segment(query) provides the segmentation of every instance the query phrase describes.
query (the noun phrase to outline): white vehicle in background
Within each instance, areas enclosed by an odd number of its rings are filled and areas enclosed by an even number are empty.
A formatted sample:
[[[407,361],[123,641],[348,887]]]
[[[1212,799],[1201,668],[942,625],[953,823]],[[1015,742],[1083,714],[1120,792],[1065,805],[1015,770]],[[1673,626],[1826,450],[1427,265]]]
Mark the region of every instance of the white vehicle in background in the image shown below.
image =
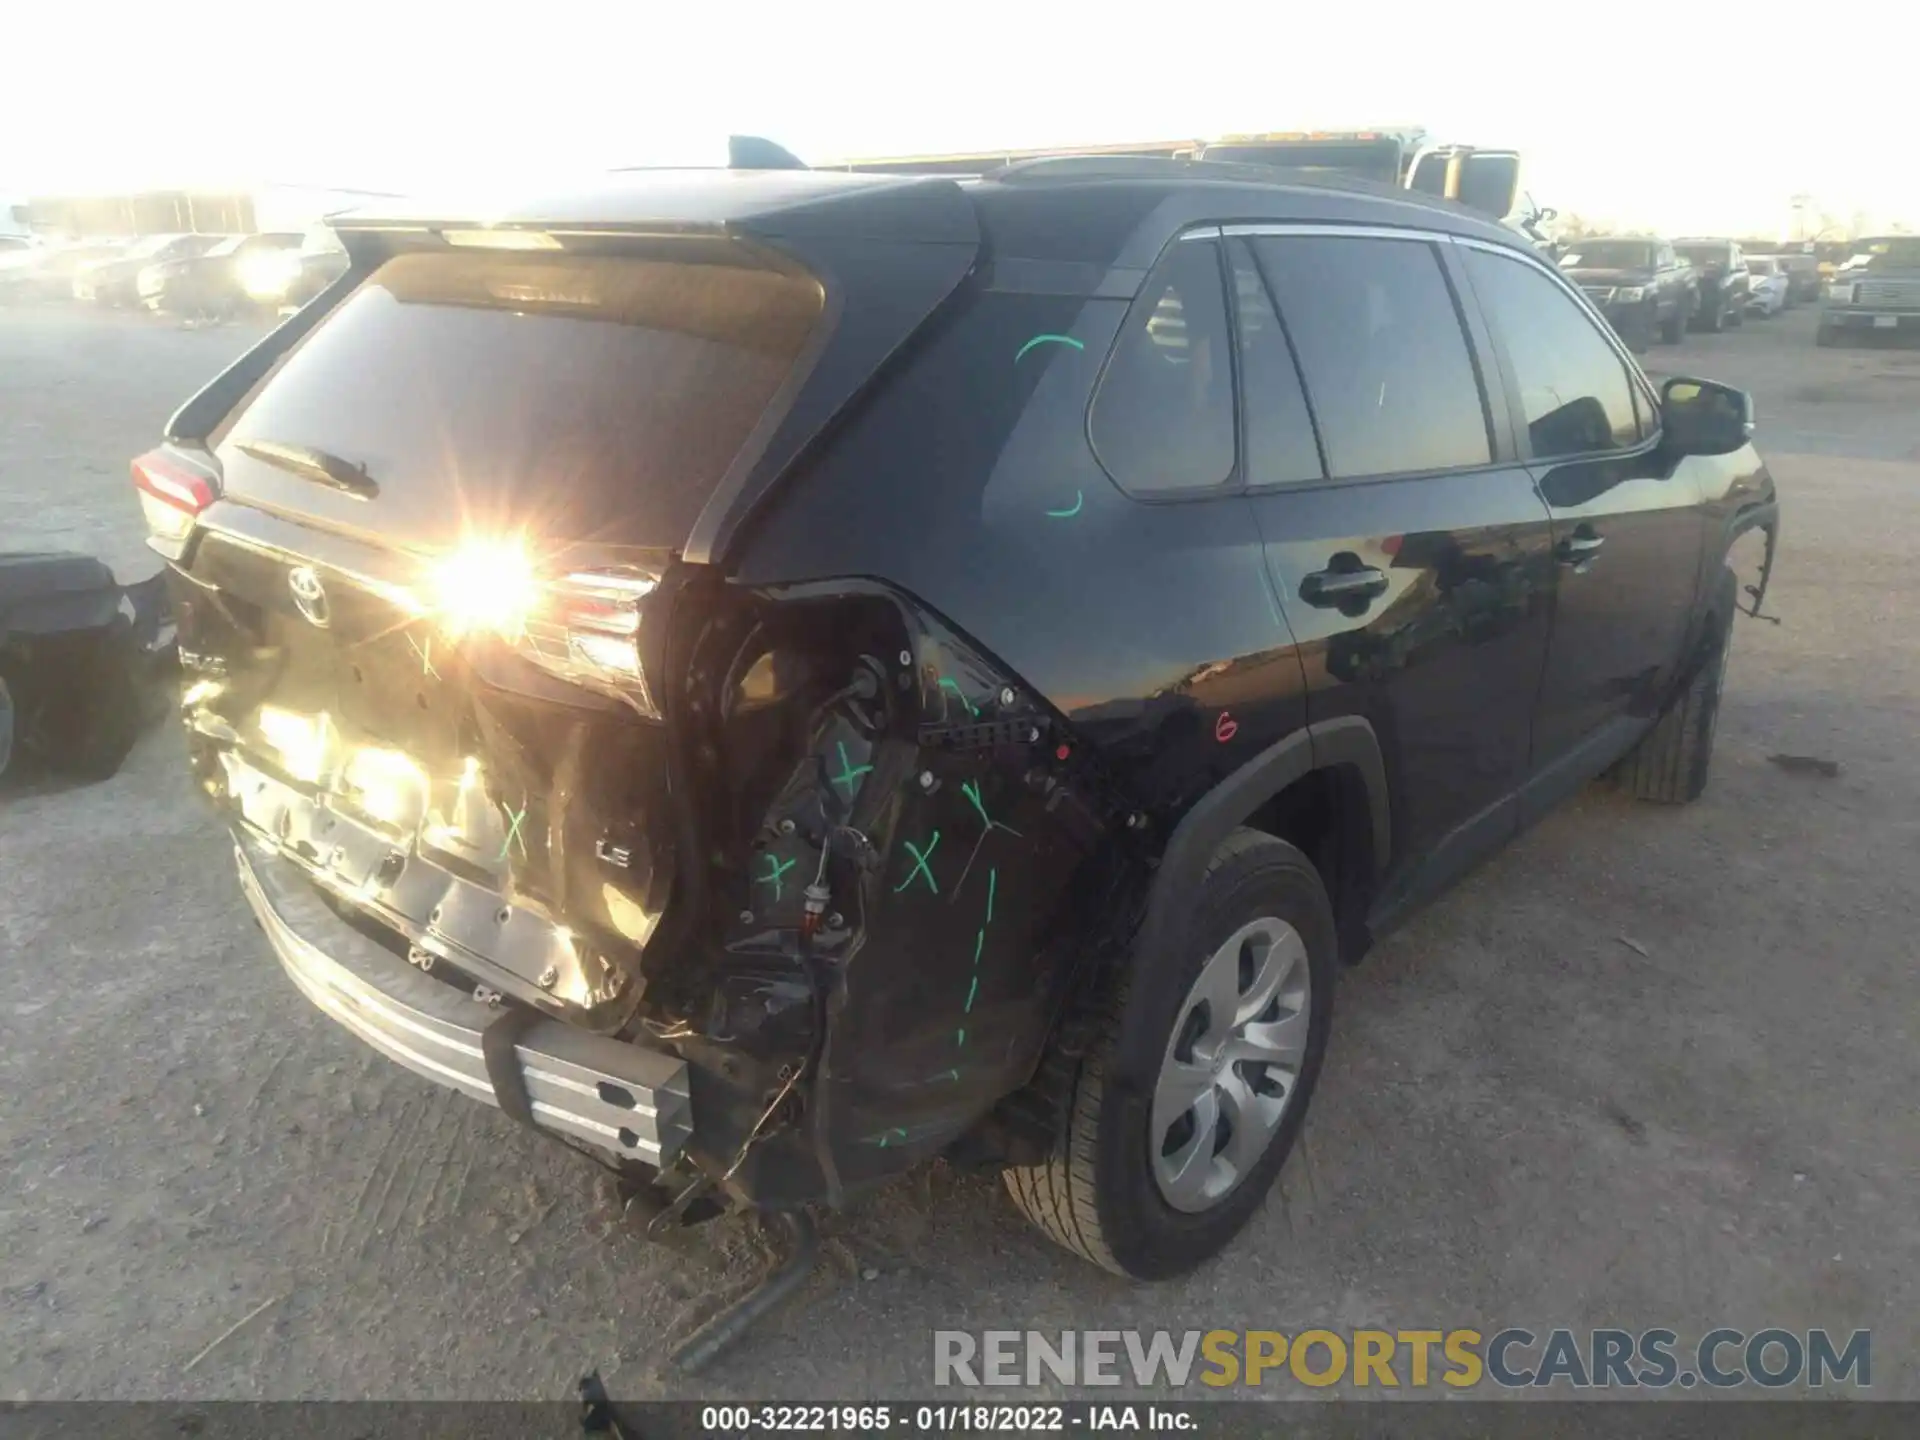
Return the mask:
[[[1751,281],[1747,305],[1748,311],[1764,316],[1776,315],[1788,305],[1791,278],[1789,272],[1775,256],[1750,256],[1746,258]]]

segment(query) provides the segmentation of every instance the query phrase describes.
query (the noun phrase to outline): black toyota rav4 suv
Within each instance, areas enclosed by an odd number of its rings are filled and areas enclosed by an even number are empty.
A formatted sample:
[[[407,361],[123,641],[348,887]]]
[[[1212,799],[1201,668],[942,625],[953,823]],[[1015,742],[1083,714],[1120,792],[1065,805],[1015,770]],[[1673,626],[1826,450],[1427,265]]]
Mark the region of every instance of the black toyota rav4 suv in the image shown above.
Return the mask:
[[[628,173],[482,216],[421,206],[337,222],[351,265],[325,292],[183,407],[133,477],[176,583],[192,772],[230,821],[241,887],[280,963],[307,998],[388,1056],[619,1167],[665,1209],[831,1205],[935,1155],[1002,1171],[1017,1203],[1059,1243],[1127,1276],[1168,1277],[1222,1248],[1259,1204],[1297,1137],[1326,1049],[1340,967],[1560,800],[1605,771],[1645,799],[1684,803],[1703,790],[1736,600],[1729,543],[1777,514],[1744,395],[1701,380],[1653,388],[1589,303],[1512,233],[1443,202],[1199,162],[1037,161],[978,180],[801,172]]]

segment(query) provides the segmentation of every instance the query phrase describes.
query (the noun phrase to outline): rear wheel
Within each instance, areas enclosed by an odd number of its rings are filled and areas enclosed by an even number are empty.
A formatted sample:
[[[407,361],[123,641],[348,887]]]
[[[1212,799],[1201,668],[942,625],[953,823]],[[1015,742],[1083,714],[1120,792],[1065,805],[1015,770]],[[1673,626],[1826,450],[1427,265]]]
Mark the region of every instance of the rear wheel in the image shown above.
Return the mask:
[[[1833,348],[1838,346],[1840,342],[1840,335],[1837,327],[1825,325],[1821,325],[1816,330],[1816,346],[1823,348]]]
[[[1217,852],[1192,902],[1185,947],[1162,964],[1135,964],[1109,1001],[1096,1041],[1083,1059],[1050,1061],[1041,1081],[1061,1118],[1050,1156],[1038,1165],[1008,1168],[1005,1180],[1016,1203],[1049,1237],[1095,1264],[1135,1279],[1163,1279],[1189,1271],[1219,1251],[1239,1232],[1266,1195],[1299,1133],[1325,1052],[1337,966],[1334,915],[1320,875],[1299,849],[1258,832],[1240,829]]]
[[[1708,778],[1730,644],[1733,610],[1730,603],[1723,613],[1722,628],[1687,684],[1650,731],[1618,765],[1615,778],[1636,799],[1669,804],[1688,804],[1703,794]],[[1725,591],[1733,591],[1733,574],[1725,571]]]
[[[43,717],[44,729],[37,742],[38,750],[50,768],[85,780],[101,780],[116,773],[137,740],[142,723],[142,698],[135,673],[138,651],[127,631],[118,628],[90,638],[68,658],[58,693],[49,696]]]

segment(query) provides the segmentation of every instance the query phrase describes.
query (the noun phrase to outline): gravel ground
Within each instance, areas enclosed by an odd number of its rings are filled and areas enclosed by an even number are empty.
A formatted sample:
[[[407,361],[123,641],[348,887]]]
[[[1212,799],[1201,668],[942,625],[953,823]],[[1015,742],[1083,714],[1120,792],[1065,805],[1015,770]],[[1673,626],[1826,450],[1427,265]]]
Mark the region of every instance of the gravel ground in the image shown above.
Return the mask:
[[[1751,386],[1788,511],[1771,625],[1743,622],[1737,632],[1712,788],[1699,805],[1667,812],[1591,792],[1555,815],[1347,974],[1328,1065],[1304,1140],[1274,1197],[1226,1257],[1182,1283],[1136,1288],[1078,1263],[1025,1227],[994,1182],[934,1167],[825,1222],[827,1260],[802,1297],[696,1385],[671,1375],[661,1352],[754,1279],[769,1250],[749,1223],[728,1220],[656,1247],[622,1227],[590,1166],[377,1057],[297,998],[245,917],[223,836],[189,792],[175,733],[153,733],[114,780],[85,789],[17,789],[0,803],[0,1397],[566,1397],[580,1372],[598,1366],[617,1395],[830,1398],[929,1393],[933,1328],[1185,1328],[1669,1326],[1689,1339],[1717,1325],[1874,1330],[1874,1394],[1919,1399],[1920,1231],[1912,1199],[1920,1163],[1920,986],[1910,922],[1920,809],[1915,572],[1897,547],[1920,526],[1920,354],[1815,350],[1806,311],[1650,354],[1651,366]],[[59,543],[103,552],[128,579],[151,571],[125,469],[178,401],[248,343],[249,331],[185,331],[130,317],[0,312],[0,535],[8,546]],[[1776,751],[1836,759],[1838,779],[1789,773],[1766,761]]]

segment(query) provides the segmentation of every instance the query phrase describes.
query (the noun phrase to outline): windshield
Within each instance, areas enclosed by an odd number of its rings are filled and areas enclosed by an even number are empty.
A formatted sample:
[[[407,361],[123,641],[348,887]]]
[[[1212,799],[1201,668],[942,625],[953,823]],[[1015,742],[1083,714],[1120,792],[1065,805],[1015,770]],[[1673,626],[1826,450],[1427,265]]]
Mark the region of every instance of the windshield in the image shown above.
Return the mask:
[[[1561,263],[1565,268],[1613,268],[1626,269],[1651,268],[1651,246],[1644,242],[1612,240],[1573,242],[1572,247]]]
[[[1750,257],[1748,259],[1748,269],[1755,274],[1770,275],[1776,273],[1776,261],[1770,257]]]
[[[363,525],[376,508],[388,533],[433,534],[451,515],[537,518],[545,533],[579,539],[618,514],[638,522],[663,547],[679,544],[801,357],[821,311],[821,290],[813,278],[729,264],[679,263],[624,256],[428,251],[390,258],[293,351],[233,421],[220,452],[237,493]],[[376,507],[248,463],[235,447],[261,441],[316,448],[366,466],[381,487]]]
[[[1697,266],[1701,267],[1724,265],[1727,259],[1726,247],[1708,244],[1706,245],[1680,245],[1675,247],[1679,254]]]

